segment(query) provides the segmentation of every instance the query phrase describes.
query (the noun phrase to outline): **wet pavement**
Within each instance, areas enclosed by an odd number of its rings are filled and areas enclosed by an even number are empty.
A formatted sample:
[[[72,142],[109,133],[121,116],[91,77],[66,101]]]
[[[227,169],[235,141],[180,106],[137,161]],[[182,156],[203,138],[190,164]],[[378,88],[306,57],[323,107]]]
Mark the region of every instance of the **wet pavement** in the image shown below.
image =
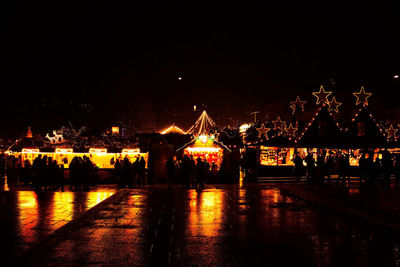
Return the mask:
[[[300,200],[293,199],[283,194],[279,187],[259,185],[241,187],[235,186],[226,186],[198,191],[190,189],[175,188],[171,190],[161,187],[156,187],[145,189],[121,190],[98,206],[74,220],[48,239],[31,249],[16,261],[15,265],[104,265],[111,266],[134,265],[192,265],[247,266],[252,265],[267,266],[394,266],[400,263],[399,242],[389,235],[371,231],[368,225],[339,217],[325,210],[313,207]]]
[[[333,207],[340,206],[348,209],[352,209],[357,213],[363,213],[367,216],[382,220],[389,224],[393,225],[393,229],[397,228],[400,234],[400,187],[393,183],[390,185],[368,185],[364,183],[352,182],[354,183],[343,185],[334,183],[319,185],[301,184],[295,185],[282,185],[281,187],[288,190],[298,196],[302,196],[302,198],[316,201]]]
[[[108,187],[106,188],[98,188],[91,192],[38,192],[26,190],[4,192],[0,192],[0,233],[1,237],[0,242],[2,248],[0,251],[0,265],[4,259],[16,256],[28,248],[33,244],[45,238],[51,233],[77,217],[84,212],[114,194],[118,190]]]

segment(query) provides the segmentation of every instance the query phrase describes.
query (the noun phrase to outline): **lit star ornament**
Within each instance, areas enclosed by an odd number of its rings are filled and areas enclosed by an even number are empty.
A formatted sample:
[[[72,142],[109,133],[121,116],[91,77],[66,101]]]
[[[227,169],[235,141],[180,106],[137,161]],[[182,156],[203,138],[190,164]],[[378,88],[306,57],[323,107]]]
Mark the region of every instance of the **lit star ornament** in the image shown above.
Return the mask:
[[[259,133],[259,137],[260,139],[263,135],[266,138],[268,138],[268,135],[267,134],[270,129],[271,128],[266,128],[264,124],[265,123],[262,123],[260,128],[257,128],[257,130]]]
[[[289,127],[285,128],[285,130],[288,136],[292,137],[294,136],[296,131],[297,131],[297,128],[293,127],[292,122],[291,124],[290,122]]]
[[[333,93],[330,91],[325,91],[322,85],[321,84],[319,92],[315,92],[311,93],[316,97],[317,97],[317,101],[316,104],[318,105],[322,103],[326,103],[327,105],[329,102],[327,97]]]
[[[388,139],[392,139],[392,138],[396,139],[396,134],[398,130],[398,129],[393,128],[393,124],[392,126],[391,124],[389,128],[385,130],[387,133],[387,137]]]
[[[341,102],[337,102],[335,97],[334,97],[331,99],[333,100],[328,103],[329,109],[329,111],[335,111],[337,113],[339,112],[338,108],[340,108],[338,107],[342,105],[342,103]]]
[[[274,129],[278,129],[283,130],[286,123],[286,122],[281,120],[280,116],[278,116],[276,121],[272,121],[274,125]]]
[[[357,98],[356,105],[363,104],[368,105],[368,98],[373,94],[371,93],[366,93],[363,86],[362,85],[360,92],[356,92],[352,94]]]
[[[299,96],[297,96],[295,101],[290,101],[290,107],[291,107],[293,111],[292,113],[293,115],[296,111],[298,107],[303,113],[304,111],[304,106],[306,103],[306,101],[302,101]]]

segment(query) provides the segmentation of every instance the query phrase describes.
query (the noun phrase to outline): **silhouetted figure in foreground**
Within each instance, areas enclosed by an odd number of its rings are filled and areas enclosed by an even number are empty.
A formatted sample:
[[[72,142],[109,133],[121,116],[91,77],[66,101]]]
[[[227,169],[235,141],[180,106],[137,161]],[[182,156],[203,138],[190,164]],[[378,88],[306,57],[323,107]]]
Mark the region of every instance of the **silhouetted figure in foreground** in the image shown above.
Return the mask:
[[[325,168],[325,159],[326,153],[327,152],[323,151],[318,155],[316,164],[317,162],[316,181],[318,183],[322,183],[323,181],[324,174]]]
[[[392,172],[393,166],[393,162],[391,154],[387,151],[384,151],[382,154],[382,163],[381,161],[382,167],[382,171],[383,181],[388,187],[390,184],[390,177]]]
[[[172,157],[171,157],[167,160],[166,164],[167,174],[167,181],[168,187],[170,187],[174,179],[175,165]]]
[[[190,171],[191,166],[191,162],[190,158],[186,155],[185,154],[182,160],[181,171],[182,186],[185,188],[188,188],[190,184],[190,180],[191,170]]]
[[[329,155],[327,158],[325,163],[324,176],[326,176],[327,180],[327,182],[331,182],[331,176],[333,169],[335,161],[333,155]]]
[[[302,174],[304,166],[303,164],[303,160],[297,152],[293,160],[295,167],[294,171],[296,179],[299,180]]]
[[[217,182],[218,172],[218,167],[216,163],[214,161],[211,166],[211,171],[212,183],[216,183]]]
[[[116,181],[120,188],[123,184],[122,179],[122,167],[121,163],[119,159],[117,159],[114,165],[114,176]]]
[[[128,158],[126,156],[123,160],[122,167],[122,186],[124,187],[128,186],[129,187],[133,186],[131,184],[131,180],[132,166]]]
[[[205,170],[205,166],[204,163],[200,157],[198,157],[195,169],[196,177],[196,186],[195,184],[196,189],[203,189],[204,187]]]
[[[306,157],[305,156],[305,160],[307,167],[307,181],[310,182],[311,182],[313,175],[314,175],[315,161],[313,157],[312,153],[308,153]]]
[[[143,157],[141,157],[139,162],[138,163],[138,171],[137,169],[138,177],[138,186],[144,186],[145,184],[145,173],[146,163]]]
[[[359,180],[361,184],[363,180],[366,181],[367,181],[367,170],[368,172],[366,155],[367,154],[363,153],[360,158],[359,161]]]

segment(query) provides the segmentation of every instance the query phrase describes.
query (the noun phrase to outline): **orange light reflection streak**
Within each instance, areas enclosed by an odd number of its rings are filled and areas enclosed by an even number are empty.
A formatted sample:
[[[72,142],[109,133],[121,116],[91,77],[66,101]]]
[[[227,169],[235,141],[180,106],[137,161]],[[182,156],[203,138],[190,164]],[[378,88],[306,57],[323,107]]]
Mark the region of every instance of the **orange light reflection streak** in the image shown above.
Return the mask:
[[[188,190],[189,198],[189,208],[188,227],[189,233],[193,236],[217,236],[223,225],[223,216],[224,198],[224,194],[222,190],[203,191],[199,193],[193,190]]]

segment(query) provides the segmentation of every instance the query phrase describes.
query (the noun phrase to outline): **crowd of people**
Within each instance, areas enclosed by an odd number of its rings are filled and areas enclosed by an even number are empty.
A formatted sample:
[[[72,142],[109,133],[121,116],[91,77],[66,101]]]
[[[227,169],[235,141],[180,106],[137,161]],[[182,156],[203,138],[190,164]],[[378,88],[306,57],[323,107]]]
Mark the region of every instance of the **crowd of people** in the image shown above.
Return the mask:
[[[183,187],[190,188],[203,189],[205,183],[211,182],[215,182],[218,174],[218,167],[214,161],[211,165],[208,161],[203,159],[199,157],[195,160],[191,154],[190,158],[187,154],[183,156],[182,160],[177,160],[176,156],[169,158],[166,163],[167,175],[167,182],[169,187],[174,183],[180,183]]]
[[[322,183],[325,181],[330,182],[332,174],[337,174],[338,176],[336,183],[343,183],[350,182],[350,176],[353,175],[358,177],[360,182],[363,183],[373,184],[376,182],[381,182],[386,184],[390,184],[390,178],[393,173],[395,177],[396,185],[400,184],[400,155],[393,156],[390,152],[386,151],[380,152],[380,154],[376,154],[372,151],[364,150],[358,161],[358,169],[351,171],[350,159],[351,155],[347,152],[329,153],[325,150],[321,150],[316,157],[310,152],[307,155],[302,157],[299,153],[295,153],[293,160],[295,166],[294,170],[296,178],[299,179],[305,172],[307,179],[307,181],[315,183]]]
[[[3,178],[7,173],[8,180],[28,186],[37,191],[54,191],[59,190],[64,191],[65,184],[66,184],[64,164],[59,164],[51,157],[39,154],[32,162],[27,159],[24,160],[20,157],[15,157],[11,155],[2,155],[0,159],[0,174]],[[69,165],[69,183],[71,187],[70,190],[83,190],[88,191],[95,182],[98,175],[98,167],[92,163],[89,157],[84,156],[82,157],[74,157]]]
[[[144,157],[137,157],[134,162],[130,162],[129,158],[125,157],[123,160],[117,159],[114,165],[114,169],[115,175],[117,182],[121,188],[126,188],[124,187],[132,188],[137,186],[140,187],[145,185],[146,169],[146,163]]]
[[[390,184],[391,176],[394,174],[396,185],[400,185],[400,154],[392,155],[387,149],[378,153],[368,150],[362,151],[358,159],[358,166],[351,167],[350,160],[354,155],[344,151],[335,151],[319,150],[316,155],[310,151],[305,156],[295,151],[293,159],[294,167],[294,174],[298,180],[305,175],[308,182],[317,183],[331,182],[333,173],[337,177],[336,182],[344,184],[350,182],[350,177],[358,177],[360,183],[373,184],[377,182],[384,184]],[[10,181],[17,181],[31,187],[37,191],[64,190],[65,184],[71,184],[71,190],[87,190],[99,180],[98,167],[86,156],[73,158],[69,164],[69,175],[65,176],[64,164],[59,164],[51,157],[39,154],[32,162],[27,159],[23,161],[21,157],[2,154],[0,158],[0,177],[4,177],[6,173]],[[167,181],[168,185],[179,184],[186,188],[203,189],[205,183],[214,183],[218,181],[219,169],[215,162],[211,164],[206,160],[199,157],[195,159],[193,156],[184,155],[179,161],[176,156],[169,158],[166,162]],[[114,177],[121,188],[129,188],[145,186],[146,180],[146,160],[142,157],[138,157],[132,163],[129,158],[125,158],[114,161]]]
[[[91,186],[95,186],[98,176],[98,167],[94,164],[92,162],[89,157],[86,156],[80,157],[75,156],[71,161],[69,165],[71,190],[80,190],[89,191]]]

